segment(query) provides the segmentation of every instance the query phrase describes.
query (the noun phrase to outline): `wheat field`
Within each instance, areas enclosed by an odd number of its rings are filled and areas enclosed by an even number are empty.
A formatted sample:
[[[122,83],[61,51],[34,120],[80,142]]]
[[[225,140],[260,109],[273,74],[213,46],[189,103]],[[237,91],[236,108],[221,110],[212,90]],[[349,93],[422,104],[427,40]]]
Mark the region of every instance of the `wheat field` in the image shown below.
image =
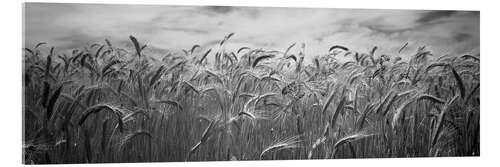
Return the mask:
[[[203,48],[198,45],[185,49],[182,54],[155,55],[145,54],[149,47],[133,36],[129,37],[132,48],[119,48],[107,39],[89,46],[83,46],[68,53],[60,52],[48,43],[41,43],[31,48],[24,48],[23,63],[23,154],[25,164],[200,161],[257,160],[287,160],[353,158],[433,157],[452,156],[479,156],[480,80],[480,55],[435,55],[424,47],[420,47],[411,54],[401,54],[408,44],[402,44],[398,54],[390,55],[378,52],[377,47],[367,48],[368,52],[351,50],[346,46],[335,45],[321,55],[313,56],[305,52],[306,45],[298,43],[279,50],[266,50],[242,46],[237,50],[226,49],[225,45],[231,42],[231,37],[238,34],[229,33],[213,48]],[[50,50],[46,55],[41,49]]]

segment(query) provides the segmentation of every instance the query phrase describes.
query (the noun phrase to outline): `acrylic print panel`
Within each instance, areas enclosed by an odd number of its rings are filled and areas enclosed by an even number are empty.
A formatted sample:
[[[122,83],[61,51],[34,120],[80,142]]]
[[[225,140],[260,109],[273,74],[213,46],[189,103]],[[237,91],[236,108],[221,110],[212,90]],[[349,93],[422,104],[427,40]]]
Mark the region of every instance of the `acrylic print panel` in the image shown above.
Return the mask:
[[[70,163],[163,162],[180,161],[281,160],[314,159],[465,156],[479,156],[480,79],[479,11],[453,11],[308,8],[143,5],[35,3],[25,3],[24,7],[23,98],[23,154],[25,164]]]

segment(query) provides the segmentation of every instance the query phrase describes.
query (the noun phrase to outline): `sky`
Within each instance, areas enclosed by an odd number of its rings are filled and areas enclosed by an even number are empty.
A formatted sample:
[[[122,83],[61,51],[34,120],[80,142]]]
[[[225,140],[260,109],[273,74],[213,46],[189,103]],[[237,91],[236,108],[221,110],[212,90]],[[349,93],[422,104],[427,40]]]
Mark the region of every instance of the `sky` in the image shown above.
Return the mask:
[[[328,49],[334,45],[342,45],[359,52],[368,52],[375,46],[379,47],[378,51],[387,54],[397,54],[398,50],[408,41],[408,46],[401,55],[413,55],[418,47],[425,46],[436,55],[452,54],[457,55],[479,53],[480,41],[480,15],[478,11],[413,10],[308,8],[249,7],[207,6],[136,5],[27,3],[24,9],[24,29],[25,47],[32,47],[40,42],[46,42],[60,50],[69,50],[98,42],[103,43],[105,39],[124,47],[131,46],[129,35],[135,36],[141,43],[146,43],[151,50],[179,52],[183,49],[188,49],[198,43],[205,50],[214,45],[230,33],[235,33],[227,45],[226,49],[236,49],[244,46],[283,51],[293,43],[304,43],[306,55],[318,55],[328,53]]]

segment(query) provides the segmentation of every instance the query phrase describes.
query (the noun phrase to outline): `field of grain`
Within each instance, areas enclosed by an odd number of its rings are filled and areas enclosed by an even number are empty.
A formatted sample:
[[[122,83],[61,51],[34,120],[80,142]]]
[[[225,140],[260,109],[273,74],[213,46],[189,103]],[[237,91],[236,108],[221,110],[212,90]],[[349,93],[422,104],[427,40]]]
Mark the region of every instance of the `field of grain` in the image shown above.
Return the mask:
[[[149,55],[144,52],[149,47],[133,36],[128,37],[133,48],[118,48],[108,40],[79,48],[67,53],[60,52],[48,43],[40,43],[32,48],[24,48],[23,63],[23,140],[24,164],[64,163],[158,162],[181,161],[272,160],[354,158],[423,157],[458,156],[479,156],[480,80],[480,55],[434,55],[423,46],[410,55],[378,53],[377,47],[369,48],[367,53],[351,50],[346,46],[335,45],[318,57],[305,52],[306,45],[297,43],[281,50],[266,50],[241,46],[237,51],[224,48],[235,34],[231,33],[221,39],[219,44],[211,48],[202,48],[198,45],[183,50],[183,54]],[[401,45],[400,52],[407,49],[407,43]],[[41,49],[48,50],[48,54],[42,54]]]

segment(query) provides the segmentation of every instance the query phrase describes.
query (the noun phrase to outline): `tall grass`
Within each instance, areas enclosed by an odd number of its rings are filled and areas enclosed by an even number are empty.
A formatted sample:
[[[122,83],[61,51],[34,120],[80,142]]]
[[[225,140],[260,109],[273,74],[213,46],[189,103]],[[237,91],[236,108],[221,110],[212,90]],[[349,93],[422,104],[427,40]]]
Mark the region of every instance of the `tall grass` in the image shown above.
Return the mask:
[[[394,55],[377,54],[375,46],[369,53],[357,52],[340,45],[332,46],[326,54],[311,58],[312,64],[306,64],[305,43],[295,54],[293,44],[281,51],[257,49],[242,47],[236,51],[227,50],[223,47],[234,34],[230,33],[214,48],[203,48],[196,44],[182,54],[169,54],[163,57],[148,54],[146,45],[141,46],[140,40],[130,35],[131,51],[114,46],[109,40],[73,50],[69,53],[59,52],[52,47],[47,55],[43,55],[40,49],[49,44],[41,43],[32,48],[25,48],[24,61],[24,125],[24,163],[28,164],[189,161],[285,159],[364,158],[449,156],[479,156],[479,117],[480,113],[479,78],[479,55],[462,55],[437,57],[423,47],[419,48],[414,55],[402,55],[400,50],[407,49],[407,43]]]

